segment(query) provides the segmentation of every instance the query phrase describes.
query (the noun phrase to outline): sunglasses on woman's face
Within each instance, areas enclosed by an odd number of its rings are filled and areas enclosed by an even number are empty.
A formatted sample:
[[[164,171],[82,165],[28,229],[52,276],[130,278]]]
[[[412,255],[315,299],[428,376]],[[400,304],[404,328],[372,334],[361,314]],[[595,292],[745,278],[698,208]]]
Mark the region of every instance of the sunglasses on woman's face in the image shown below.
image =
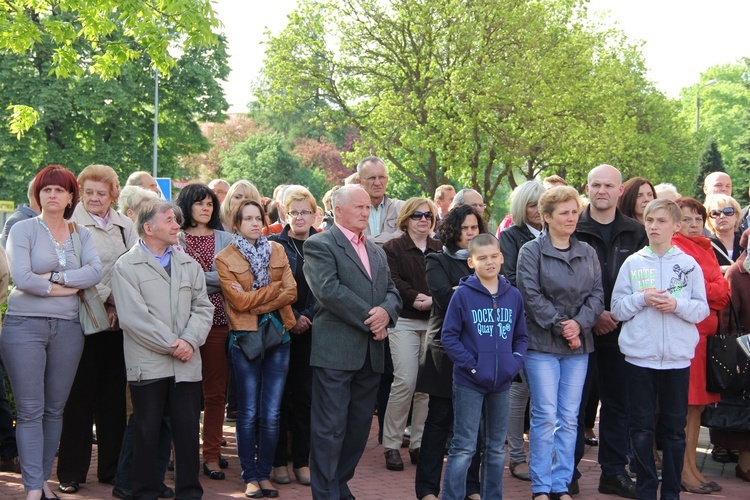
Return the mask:
[[[711,218],[716,219],[723,215],[727,217],[733,216],[736,213],[734,208],[730,207],[726,207],[726,208],[719,210],[717,209],[711,210],[709,214]]]
[[[425,212],[415,211],[410,217],[412,220],[417,221],[421,220],[423,217],[428,220],[432,220],[433,216],[432,212]]]

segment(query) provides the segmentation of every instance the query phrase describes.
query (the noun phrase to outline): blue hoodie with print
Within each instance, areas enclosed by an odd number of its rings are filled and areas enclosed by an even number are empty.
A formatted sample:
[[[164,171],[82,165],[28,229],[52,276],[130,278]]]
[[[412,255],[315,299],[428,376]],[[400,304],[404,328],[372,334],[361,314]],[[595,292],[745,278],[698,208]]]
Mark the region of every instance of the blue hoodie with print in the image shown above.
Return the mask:
[[[528,341],[523,303],[520,292],[503,277],[499,276],[498,293],[493,297],[474,274],[461,279],[459,286],[452,297],[446,313],[442,331],[442,343],[446,353],[454,363],[453,376],[454,382],[471,388],[482,394],[496,393],[508,390],[512,380],[523,367]]]

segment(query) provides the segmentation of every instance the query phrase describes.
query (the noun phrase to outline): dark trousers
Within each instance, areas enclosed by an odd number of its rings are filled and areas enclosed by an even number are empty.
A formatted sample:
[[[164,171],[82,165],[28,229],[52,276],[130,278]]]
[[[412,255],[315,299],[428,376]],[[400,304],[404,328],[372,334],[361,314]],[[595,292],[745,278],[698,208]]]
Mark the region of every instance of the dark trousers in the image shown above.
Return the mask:
[[[363,367],[355,372],[313,367],[311,422],[311,455],[310,459],[312,495],[315,500],[336,500],[350,496],[351,492],[347,483],[352,478],[366,445],[372,420],[380,374],[373,371],[370,363],[369,350]]]
[[[59,447],[57,474],[60,483],[72,482],[85,483],[91,461],[92,447],[92,425],[96,422],[98,449],[97,476],[100,483],[112,483],[116,474],[120,450],[126,425],[126,380],[123,350],[123,334],[121,330],[102,332],[85,337],[83,353],[77,371],[74,382],[63,413],[63,427]]]
[[[642,500],[656,500],[659,483],[653,455],[654,421],[657,397],[660,411],[659,426],[664,433],[661,500],[679,499],[681,488],[681,475],[686,444],[685,435],[689,378],[689,368],[666,370],[658,370],[640,367],[627,363],[630,438],[635,456],[637,497]]]
[[[425,422],[419,460],[417,466],[415,480],[415,488],[417,499],[430,494],[438,496],[440,492],[440,485],[445,448],[448,440],[453,422],[453,404],[451,398],[443,398],[430,395],[428,412]],[[480,452],[476,451],[468,471],[466,483],[466,495],[478,494],[480,490],[479,474],[480,464]],[[480,450],[479,445],[475,450]]]
[[[128,490],[132,490],[133,486],[133,434],[134,420],[131,414],[124,435],[118,465],[117,473],[114,484],[119,487]],[[163,415],[159,438],[159,469],[161,472],[161,480],[163,481],[167,469],[171,454],[171,428],[168,415]]]
[[[598,366],[599,392],[601,404],[600,410],[598,460],[603,474],[611,476],[625,474],[630,444],[628,426],[628,403],[627,364],[618,346],[597,346],[596,355]]]
[[[15,436],[14,420],[10,408],[9,402],[7,398],[4,381],[4,367],[0,359],[0,460],[11,460],[17,457],[18,453]]]
[[[309,363],[311,350],[311,332],[308,331],[292,337],[290,352],[290,362],[285,391],[281,409],[281,415],[280,432],[274,459],[274,467],[286,466],[288,462],[288,452],[289,445],[287,436],[291,432],[291,459],[295,469],[309,466],[310,444],[311,435],[310,428],[313,370]]]
[[[176,383],[172,377],[137,386],[131,385],[131,393],[133,404],[134,434],[133,447],[133,500],[143,499],[156,500],[161,487],[162,475],[159,458],[159,445],[162,417],[165,412],[170,416],[175,455],[175,493],[177,499],[202,498],[203,490],[199,480],[200,461],[199,428],[201,396],[201,382],[184,382]]]

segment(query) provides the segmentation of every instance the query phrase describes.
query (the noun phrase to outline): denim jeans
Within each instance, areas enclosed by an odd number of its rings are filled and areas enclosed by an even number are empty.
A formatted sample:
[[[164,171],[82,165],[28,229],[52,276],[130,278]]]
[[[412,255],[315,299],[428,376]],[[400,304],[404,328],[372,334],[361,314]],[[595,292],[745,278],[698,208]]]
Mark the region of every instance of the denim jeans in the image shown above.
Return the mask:
[[[525,371],[531,398],[530,453],[530,472],[533,493],[565,493],[573,474],[578,412],[587,371],[588,354],[555,354],[529,350],[526,359]]]
[[[505,440],[509,410],[509,396],[508,391],[486,394],[480,393],[473,389],[453,382],[454,432],[447,461],[442,498],[446,500],[463,500],[466,495],[466,482],[467,474],[476,450],[477,438],[480,428],[480,422],[484,417],[484,431],[481,436],[482,450],[481,499],[502,499],[502,480],[505,458]]]
[[[684,460],[686,423],[689,377],[689,368],[666,370],[659,370],[640,367],[627,363],[630,438],[635,456],[637,498],[644,500],[656,500],[659,483],[652,448],[654,436],[654,417],[657,398],[659,403],[659,426],[663,431],[663,456],[661,500],[673,500],[679,498],[681,489],[681,474]]]
[[[17,414],[16,437],[25,491],[42,489],[44,481],[49,480],[62,429],[62,415],[77,369],[84,345],[84,338],[80,324],[77,320],[9,315],[5,317],[4,325],[0,341],[0,349],[14,394]]]
[[[259,357],[249,362],[238,346],[234,345],[230,350],[231,363],[238,389],[236,434],[238,453],[242,470],[242,478],[245,483],[269,479],[279,432],[280,407],[289,366],[290,345],[286,343],[267,351],[263,358]]]
[[[427,416],[425,422],[421,452],[416,468],[415,479],[415,490],[417,499],[430,494],[438,496],[440,491],[444,452],[453,422],[453,412],[452,399],[431,395],[429,399]],[[467,475],[466,488],[466,495],[478,494],[480,490],[479,476],[480,462],[479,453],[475,453]]]

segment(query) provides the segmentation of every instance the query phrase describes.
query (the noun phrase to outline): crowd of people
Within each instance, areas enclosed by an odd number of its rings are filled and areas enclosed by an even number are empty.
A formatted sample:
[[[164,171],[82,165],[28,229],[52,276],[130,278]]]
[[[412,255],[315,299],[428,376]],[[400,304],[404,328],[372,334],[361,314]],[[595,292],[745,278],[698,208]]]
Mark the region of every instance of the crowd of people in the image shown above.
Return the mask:
[[[750,331],[750,306],[745,306],[748,213],[732,196],[731,178],[720,171],[705,177],[703,202],[637,176],[624,183],[619,169],[604,164],[590,170],[583,197],[560,176],[522,183],[511,193],[510,212],[492,235],[480,192],[441,185],[430,198],[393,199],[387,195],[388,171],[382,158],[364,157],[346,183],[330,190],[319,203],[305,186],[283,185],[265,198],[249,180],[187,183],[172,203],[164,200],[154,179],[146,172],[134,172],[122,188],[116,172],[107,165],[89,165],[77,177],[59,164],[43,168],[29,184],[28,199],[6,222],[0,253],[0,301],[9,296],[0,339],[1,368],[7,372],[15,400],[15,427],[4,389],[0,385],[0,470],[20,473],[28,500],[58,498],[49,481],[57,454],[57,491],[74,495],[86,481],[92,457],[92,434],[98,446],[96,478],[113,485],[112,496],[125,499],[202,498],[201,478],[222,481],[231,462],[221,455],[223,419],[236,420],[236,441],[244,493],[248,498],[278,498],[277,484],[309,484],[314,499],[355,499],[349,485],[365,447],[376,410],[386,470],[404,471],[403,447],[416,470],[414,493],[419,500],[502,498],[506,443],[511,477],[529,482],[533,499],[568,500],[580,492],[578,467],[586,444],[598,446],[599,493],[646,500],[679,498],[681,491],[707,495],[723,488],[698,470],[696,451],[703,409],[723,399],[706,386],[707,346],[732,302],[742,325]],[[715,461],[736,461],[736,476],[750,482],[750,427],[742,432],[712,429]],[[106,324],[89,320],[98,306],[106,313]],[[163,481],[170,466],[175,470],[174,490]],[[598,438],[592,430],[599,411]]]

